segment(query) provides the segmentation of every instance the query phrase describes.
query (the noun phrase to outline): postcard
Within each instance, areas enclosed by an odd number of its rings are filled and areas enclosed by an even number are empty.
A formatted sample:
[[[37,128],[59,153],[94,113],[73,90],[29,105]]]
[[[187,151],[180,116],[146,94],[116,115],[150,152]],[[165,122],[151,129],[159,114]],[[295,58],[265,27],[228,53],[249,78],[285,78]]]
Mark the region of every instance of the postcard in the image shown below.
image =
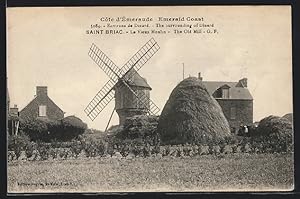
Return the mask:
[[[43,193],[132,192],[239,192],[292,191],[294,187],[294,166],[292,66],[291,6],[150,6],[138,7],[123,6],[115,7],[7,7],[7,95],[8,125],[7,174],[8,193]]]

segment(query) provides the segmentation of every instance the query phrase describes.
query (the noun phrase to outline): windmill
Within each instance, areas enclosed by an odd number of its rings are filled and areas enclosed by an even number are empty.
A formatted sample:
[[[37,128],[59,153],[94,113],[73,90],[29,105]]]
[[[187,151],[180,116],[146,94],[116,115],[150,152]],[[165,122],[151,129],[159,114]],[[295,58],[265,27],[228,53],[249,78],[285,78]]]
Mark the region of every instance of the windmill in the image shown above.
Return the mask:
[[[108,126],[115,109],[118,114],[120,125],[123,125],[126,118],[135,115],[143,114],[156,115],[159,111],[159,109],[150,98],[150,88],[145,79],[140,76],[137,72],[160,48],[156,41],[152,38],[143,46],[125,63],[123,67],[120,68],[112,61],[94,44],[91,45],[88,54],[95,63],[107,74],[110,79],[100,90],[91,101],[84,110],[88,117],[93,121],[108,104],[115,98],[115,107],[109,119],[106,130]]]

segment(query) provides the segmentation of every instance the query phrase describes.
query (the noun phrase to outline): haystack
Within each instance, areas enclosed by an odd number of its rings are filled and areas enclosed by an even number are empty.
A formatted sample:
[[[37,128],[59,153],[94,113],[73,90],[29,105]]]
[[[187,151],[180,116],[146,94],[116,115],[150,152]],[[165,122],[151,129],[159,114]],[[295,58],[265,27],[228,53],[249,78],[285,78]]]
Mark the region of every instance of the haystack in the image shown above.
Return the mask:
[[[263,145],[265,149],[271,152],[290,152],[294,151],[294,143],[293,128],[292,123],[285,118],[271,115],[261,120],[256,130],[256,134],[253,138]]]
[[[282,118],[285,118],[286,119],[293,124],[293,113],[287,113],[289,114],[285,114]]]
[[[293,133],[293,127],[291,122],[287,119],[283,117],[275,116],[272,115],[262,119],[259,123],[258,127],[257,128],[257,135],[260,136],[268,136],[277,134],[279,136],[292,135]]]
[[[167,144],[199,143],[214,140],[223,140],[225,137],[230,136],[230,128],[228,122],[225,117],[220,106],[214,98],[210,96],[210,95],[201,81],[197,78],[193,77],[188,77],[178,84],[172,92],[160,116],[157,130],[161,137],[162,143]]]

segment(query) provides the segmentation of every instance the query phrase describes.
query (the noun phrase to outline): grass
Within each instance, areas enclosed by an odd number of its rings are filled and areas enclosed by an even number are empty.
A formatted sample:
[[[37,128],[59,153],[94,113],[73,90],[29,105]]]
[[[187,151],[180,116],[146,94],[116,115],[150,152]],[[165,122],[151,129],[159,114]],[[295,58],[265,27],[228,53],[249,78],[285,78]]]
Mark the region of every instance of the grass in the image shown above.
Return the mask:
[[[191,158],[176,158],[168,157],[158,158],[154,157],[148,158],[121,159],[107,158],[82,159],[35,161],[17,161],[8,163],[8,192],[96,192],[117,192],[160,191],[168,192],[177,191],[260,191],[289,190],[293,190],[293,178],[294,174],[293,161],[293,156],[289,154],[230,154],[221,157],[213,156],[199,156]]]

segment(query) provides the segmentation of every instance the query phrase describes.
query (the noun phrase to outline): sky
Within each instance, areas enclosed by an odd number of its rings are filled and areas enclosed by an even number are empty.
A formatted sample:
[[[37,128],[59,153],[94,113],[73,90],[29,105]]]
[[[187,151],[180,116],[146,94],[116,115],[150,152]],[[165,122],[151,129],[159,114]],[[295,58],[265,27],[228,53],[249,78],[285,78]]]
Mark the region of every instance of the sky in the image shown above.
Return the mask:
[[[183,79],[182,68],[183,62],[185,67],[185,77],[197,76],[200,71],[204,81],[237,81],[245,77],[248,78],[248,87],[254,99],[254,121],[258,121],[266,116],[273,115],[281,116],[293,111],[292,91],[291,13],[291,8],[287,6],[232,6],[186,7],[121,7],[33,8],[8,8],[7,15],[7,47],[8,57],[7,61],[8,83],[11,105],[17,104],[20,110],[26,106],[34,97],[36,90],[36,86],[48,86],[48,95],[60,108],[66,112],[65,116],[74,115],[82,119],[89,127],[104,130],[114,106],[113,100],[93,122],[84,114],[84,109],[96,94],[109,79],[106,75],[88,56],[89,48],[93,42],[119,67],[123,66],[132,55],[150,39],[154,38],[160,46],[160,50],[139,70],[139,74],[144,77],[152,88],[151,99],[162,110],[172,90]],[[127,34],[117,35],[105,34],[97,35],[85,34],[92,24],[108,24],[101,21],[102,17],[116,18],[120,16],[133,17],[151,17],[155,20],[149,24],[154,26],[159,17],[183,17],[204,18],[204,23],[213,24],[217,30],[218,34],[175,34],[171,28],[171,34]],[[118,124],[118,115],[114,113],[111,124]]]

